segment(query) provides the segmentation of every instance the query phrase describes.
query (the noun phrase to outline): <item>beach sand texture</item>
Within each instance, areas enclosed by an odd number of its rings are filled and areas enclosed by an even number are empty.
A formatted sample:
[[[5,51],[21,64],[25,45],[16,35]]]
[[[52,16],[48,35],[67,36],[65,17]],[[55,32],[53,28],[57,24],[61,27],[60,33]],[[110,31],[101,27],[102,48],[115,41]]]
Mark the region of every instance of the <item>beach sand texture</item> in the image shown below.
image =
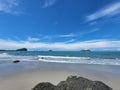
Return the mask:
[[[41,82],[50,82],[55,85],[57,85],[60,81],[65,80],[68,76],[73,75],[75,75],[87,78],[91,80],[94,80],[101,81],[109,86],[115,90],[120,90],[119,84],[120,82],[120,77],[119,73],[116,73],[117,69],[119,72],[120,66],[110,66],[98,65],[94,65],[72,64],[64,64],[46,63],[32,63],[23,62],[25,63],[12,64],[12,63],[8,65],[1,65],[0,68],[0,90],[30,90],[36,85]]]

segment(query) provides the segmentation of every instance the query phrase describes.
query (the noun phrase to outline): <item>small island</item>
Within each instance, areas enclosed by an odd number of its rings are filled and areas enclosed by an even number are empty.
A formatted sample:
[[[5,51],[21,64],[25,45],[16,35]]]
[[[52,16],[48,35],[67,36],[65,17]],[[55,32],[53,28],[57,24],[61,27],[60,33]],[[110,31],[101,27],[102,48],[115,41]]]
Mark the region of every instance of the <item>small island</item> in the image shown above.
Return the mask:
[[[27,51],[27,48],[19,48],[21,49],[17,49],[16,51]]]
[[[28,51],[27,48],[19,48],[21,49],[11,50],[5,50],[1,49],[0,51]]]
[[[54,50],[49,50],[49,52],[52,52]]]
[[[7,51],[5,50],[0,50],[1,51]]]
[[[80,50],[80,52],[91,52],[91,50],[87,49],[85,50]]]

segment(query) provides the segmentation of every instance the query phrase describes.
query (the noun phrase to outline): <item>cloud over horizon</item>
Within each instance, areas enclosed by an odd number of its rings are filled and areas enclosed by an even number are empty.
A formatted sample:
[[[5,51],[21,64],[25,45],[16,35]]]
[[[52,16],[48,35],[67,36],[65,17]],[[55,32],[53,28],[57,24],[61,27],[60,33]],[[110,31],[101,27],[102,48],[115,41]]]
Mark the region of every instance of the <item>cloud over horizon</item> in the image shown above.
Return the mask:
[[[26,48],[31,49],[47,50],[51,49],[53,50],[57,50],[64,51],[62,50],[67,51],[78,51],[82,49],[87,49],[98,50],[102,50],[100,51],[105,50],[118,50],[119,52],[120,48],[120,41],[118,40],[90,40],[86,41],[72,42],[58,42],[52,43],[38,42],[22,41],[7,40],[1,39],[0,40],[0,49],[14,49],[26,47]]]
[[[29,37],[28,36],[27,41],[31,42],[35,42],[41,40],[38,38],[33,37]]]

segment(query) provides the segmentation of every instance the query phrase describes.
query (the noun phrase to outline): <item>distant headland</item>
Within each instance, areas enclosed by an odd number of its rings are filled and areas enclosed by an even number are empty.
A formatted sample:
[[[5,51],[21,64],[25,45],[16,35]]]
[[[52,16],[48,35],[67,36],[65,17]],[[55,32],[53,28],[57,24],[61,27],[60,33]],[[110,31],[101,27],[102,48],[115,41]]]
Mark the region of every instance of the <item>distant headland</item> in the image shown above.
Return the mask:
[[[87,49],[86,50],[84,49],[85,50],[80,50],[80,52],[91,52],[91,50]]]
[[[20,49],[12,50],[5,50],[1,49],[0,51],[28,51],[27,48],[18,48]]]

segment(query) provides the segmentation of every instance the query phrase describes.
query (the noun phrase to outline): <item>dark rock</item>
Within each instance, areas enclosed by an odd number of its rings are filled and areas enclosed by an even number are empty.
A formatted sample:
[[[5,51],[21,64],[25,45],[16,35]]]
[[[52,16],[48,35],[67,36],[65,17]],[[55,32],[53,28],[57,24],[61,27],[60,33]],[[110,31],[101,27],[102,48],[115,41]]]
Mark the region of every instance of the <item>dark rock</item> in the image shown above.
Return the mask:
[[[49,50],[49,52],[52,52],[52,50]]]
[[[58,84],[58,85],[60,89],[58,90],[112,90],[112,89],[103,83],[98,81],[92,81],[82,77],[72,76],[70,77],[68,77],[66,81],[63,81]]]
[[[41,59],[44,59],[44,57],[41,57]]]
[[[7,51],[5,50],[0,50],[1,51]]]
[[[27,48],[19,48],[21,49],[17,49],[16,51],[27,51]]]
[[[14,60],[13,63],[19,63],[21,61],[17,60]]]
[[[80,52],[90,52],[92,51],[88,49],[86,50],[80,50]]]
[[[55,90],[55,86],[48,82],[44,83],[41,83],[35,86],[36,87],[31,90]]]
[[[82,77],[73,76],[69,76],[71,77],[68,77],[66,81],[62,81],[56,86],[55,86],[50,83],[41,83],[34,87],[32,90],[112,90],[110,87],[99,81],[92,81]]]

